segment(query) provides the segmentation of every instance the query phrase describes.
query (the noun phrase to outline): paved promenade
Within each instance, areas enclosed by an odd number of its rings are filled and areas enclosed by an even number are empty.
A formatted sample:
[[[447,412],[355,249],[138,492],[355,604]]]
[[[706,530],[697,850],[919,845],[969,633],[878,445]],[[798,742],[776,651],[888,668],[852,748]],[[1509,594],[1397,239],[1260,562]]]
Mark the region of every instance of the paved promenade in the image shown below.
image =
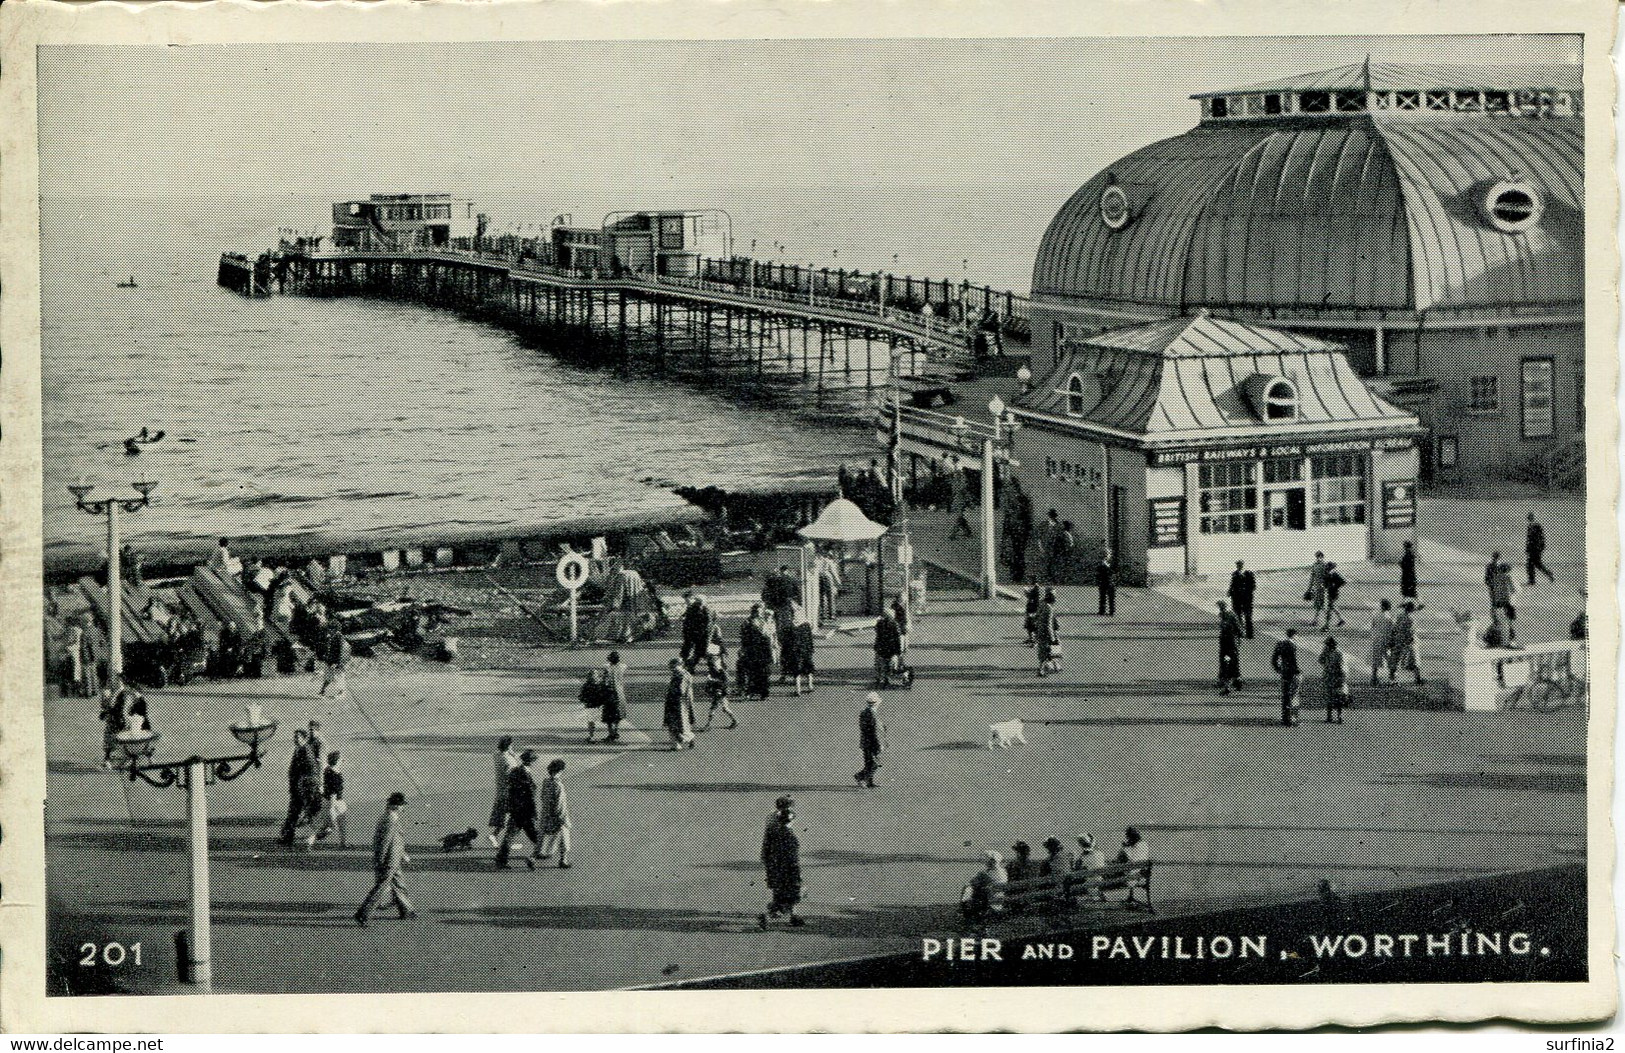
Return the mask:
[[[394,656],[357,663],[351,701],[316,700],[310,677],[210,683],[149,695],[166,757],[230,747],[226,726],[252,700],[283,724],[264,770],[210,788],[216,988],[247,991],[504,990],[621,987],[899,950],[954,925],[953,903],[982,850],[1090,832],[1110,849],[1130,822],[1145,831],[1158,865],[1156,894],[1164,914],[1311,898],[1322,878],[1351,893],[1550,865],[1584,857],[1584,714],[1471,714],[1422,708],[1402,696],[1358,696],[1345,726],[1319,724],[1310,699],[1301,728],[1281,729],[1262,638],[1244,655],[1249,689],[1225,699],[1211,691],[1215,649],[1208,614],[1157,590],[1122,590],[1117,619],[1095,618],[1093,589],[1071,588],[1061,598],[1068,643],[1063,675],[1037,679],[1015,603],[934,590],[910,655],[922,678],[912,691],[889,691],[881,709],[892,739],[877,790],[857,788],[857,724],[870,658],[867,630],[821,642],[817,693],[737,705],[742,727],[705,732],[692,752],[654,750],[668,643],[628,647],[635,728],[616,749],[587,744],[576,684],[602,652],[541,647],[527,639],[523,615],[493,598],[489,620],[463,634],[467,669]],[[99,769],[99,731],[90,702],[49,697],[49,879],[58,919],[51,940],[70,961],[80,940],[143,941],[144,965],[108,977],[130,991],[174,990],[171,935],[186,923],[185,796]],[[574,868],[493,872],[483,829],[492,789],[490,753],[500,733],[566,761],[577,845]],[[345,757],[352,811],[349,850],[326,844],[313,853],[276,847],[292,728],[315,716]],[[410,796],[408,884],[423,916],[358,930],[349,918],[371,880],[366,844],[384,797],[398,789]],[[787,790],[797,796],[809,926],[761,933],[754,919],[766,904],[757,852],[773,799]],[[987,725],[1014,717],[1028,723],[1026,747],[987,750]],[[474,852],[441,854],[440,835],[474,825],[482,834]],[[1134,920],[1110,906],[1080,912],[1079,925]],[[731,607],[750,586],[739,581],[715,592]]]

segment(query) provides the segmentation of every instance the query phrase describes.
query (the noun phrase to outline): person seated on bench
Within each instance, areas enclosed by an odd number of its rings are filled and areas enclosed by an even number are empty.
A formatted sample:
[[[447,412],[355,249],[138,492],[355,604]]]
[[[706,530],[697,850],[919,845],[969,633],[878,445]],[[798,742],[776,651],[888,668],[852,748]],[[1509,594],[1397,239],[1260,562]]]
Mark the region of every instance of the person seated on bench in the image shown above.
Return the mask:
[[[984,854],[984,867],[971,880],[962,892],[961,909],[967,919],[975,921],[1003,912],[1004,907],[1004,890],[1009,878],[1004,868],[1001,853],[987,850]]]
[[[1039,865],[1039,876],[1059,876],[1069,871],[1070,867],[1067,860],[1062,856],[1063,844],[1058,838],[1052,836],[1043,841],[1043,847],[1048,855]]]
[[[1007,868],[1008,879],[1012,882],[1018,882],[1030,879],[1038,876],[1037,870],[1031,859],[1031,847],[1027,842],[1019,840],[1010,847],[1014,856]]]
[[[1077,848],[1070,853],[1071,868],[1076,874],[1100,869],[1106,866],[1104,854],[1097,846],[1092,836],[1086,833],[1077,838]],[[1098,885],[1089,889],[1087,895],[1089,899],[1098,901],[1103,898]]]
[[[1125,839],[1115,863],[1133,865],[1146,864],[1150,863],[1150,849],[1138,830],[1132,826],[1125,829]],[[1144,874],[1131,879],[1124,877],[1111,883],[1105,887],[1128,890],[1128,902],[1134,902],[1134,889],[1147,887]]]

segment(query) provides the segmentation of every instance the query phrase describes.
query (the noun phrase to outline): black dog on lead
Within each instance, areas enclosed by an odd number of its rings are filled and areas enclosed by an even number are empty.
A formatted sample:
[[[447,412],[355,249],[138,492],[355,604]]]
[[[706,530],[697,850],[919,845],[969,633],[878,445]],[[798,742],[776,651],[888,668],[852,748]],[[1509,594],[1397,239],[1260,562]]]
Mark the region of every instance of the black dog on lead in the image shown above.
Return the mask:
[[[478,836],[477,829],[471,828],[464,832],[448,834],[441,838],[442,850],[447,853],[471,850]]]

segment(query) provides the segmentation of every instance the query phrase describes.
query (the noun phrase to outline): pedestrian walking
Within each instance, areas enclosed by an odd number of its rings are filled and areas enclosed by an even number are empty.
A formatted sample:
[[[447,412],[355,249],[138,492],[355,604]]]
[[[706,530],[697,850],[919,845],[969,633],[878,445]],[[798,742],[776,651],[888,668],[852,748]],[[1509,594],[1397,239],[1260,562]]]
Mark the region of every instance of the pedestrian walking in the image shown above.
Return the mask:
[[[535,869],[535,860],[540,854],[542,841],[537,827],[538,811],[537,786],[530,768],[539,757],[533,750],[525,750],[521,755],[519,765],[510,773],[508,793],[508,821],[499,844],[494,862],[495,869],[507,869],[512,840],[522,832],[533,845],[531,855],[525,859],[528,868]]]
[[[289,804],[278,843],[291,848],[297,828],[309,822],[319,805],[321,796],[318,781],[318,771],[308,747],[309,733],[304,729],[296,729],[294,733],[294,746],[287,771]]]
[[[626,669],[617,650],[607,653],[605,666],[599,671],[603,686],[601,695],[603,702],[599,716],[607,728],[606,743],[620,742],[619,725],[625,719],[627,702],[625,683]],[[589,739],[592,732],[589,727]]]
[[[395,792],[388,798],[385,809],[376,826],[373,841],[373,859],[375,883],[354,916],[358,926],[366,927],[373,911],[387,893],[402,919],[415,917],[417,912],[407,896],[402,877],[402,867],[411,861],[406,849],[401,813],[408,801],[403,793]]]
[[[890,687],[895,663],[902,653],[902,637],[894,609],[886,608],[875,622],[875,638],[873,646],[874,660],[874,688]]]
[[[1036,581],[1029,584],[1025,594],[1025,609],[1023,621],[1023,626],[1025,633],[1024,646],[1036,646],[1039,610],[1042,600],[1042,591]]]
[[[1399,561],[1401,598],[1414,600],[1418,598],[1417,585],[1417,555],[1414,543],[1408,540],[1403,543],[1403,550]]]
[[[513,736],[504,736],[499,739],[493,758],[495,786],[493,803],[489,819],[489,841],[494,848],[499,844],[501,835],[507,824],[509,775],[520,763],[519,755],[513,748]]]
[[[721,644],[711,644],[707,652],[707,691],[709,699],[709,707],[705,724],[697,730],[708,730],[715,716],[720,710],[729,720],[728,729],[738,727],[738,722],[728,703],[728,673],[726,653]]]
[[[1308,583],[1303,599],[1311,605],[1312,615],[1309,623],[1313,626],[1320,623],[1326,600],[1326,578],[1327,568],[1323,552],[1317,551],[1309,573]]]
[[[1253,608],[1256,591],[1256,575],[1246,568],[1243,560],[1236,560],[1236,568],[1231,575],[1228,591],[1228,595],[1236,618],[1240,621],[1246,638],[1250,639],[1254,638]]]
[[[1050,508],[1038,529],[1037,535],[1040,577],[1045,584],[1054,583],[1057,579],[1055,572],[1054,559],[1055,543],[1061,532],[1062,525],[1058,512],[1055,508]]]
[[[1270,664],[1281,680],[1281,723],[1288,728],[1299,724],[1300,701],[1299,696],[1302,677],[1298,646],[1295,639],[1297,629],[1287,628],[1284,639],[1275,646]]]
[[[1542,524],[1537,521],[1534,512],[1529,512],[1527,518],[1525,549],[1526,557],[1527,585],[1531,586],[1535,585],[1537,572],[1545,574],[1549,581],[1555,581],[1555,576],[1544,563],[1544,555],[1547,545],[1545,530]]]
[[[1239,649],[1242,629],[1240,621],[1234,613],[1228,609],[1224,600],[1216,603],[1219,614],[1219,656],[1218,685],[1221,695],[1228,695],[1242,686]]]
[[[681,630],[682,640],[680,655],[687,669],[692,673],[704,659],[708,647],[713,643],[722,643],[719,621],[700,594],[691,594],[682,618]]]
[[[1500,551],[1494,551],[1485,566],[1483,578],[1485,587],[1493,607],[1496,601],[1496,580],[1499,574],[1501,555]]]
[[[566,794],[561,777],[567,765],[565,759],[557,758],[549,762],[547,778],[542,782],[538,792],[538,811],[537,830],[543,836],[536,848],[535,860],[551,859],[556,852],[560,869],[571,868],[569,857],[572,849],[571,822]]]
[[[789,636],[790,656],[787,665],[794,680],[795,693],[799,696],[814,689],[816,639],[810,619],[798,603],[793,608],[793,626]]]
[[[1060,672],[1061,646],[1060,625],[1056,608],[1057,600],[1052,590],[1046,590],[1037,613],[1038,640],[1036,650],[1039,677]]]
[[[1115,616],[1116,583],[1115,576],[1116,570],[1112,550],[1107,547],[1095,568],[1095,573],[1098,596],[1098,614],[1102,616]]]
[[[1504,613],[1506,621],[1506,633],[1509,646],[1517,646],[1516,628],[1517,610],[1513,601],[1517,591],[1517,586],[1512,577],[1509,564],[1502,562],[1497,565],[1490,577],[1489,588],[1493,611]]]
[[[906,657],[910,649],[911,637],[911,621],[906,592],[900,592],[891,604],[891,610],[898,627],[899,643],[899,653],[893,663],[894,670],[901,673],[906,666]]]
[[[1322,670],[1323,685],[1326,693],[1327,723],[1344,724],[1343,711],[1349,700],[1350,690],[1346,653],[1340,650],[1335,637],[1328,636],[1319,659]]]
[[[330,688],[338,687],[334,697],[339,698],[349,694],[346,673],[347,665],[351,655],[351,645],[341,630],[336,619],[328,621],[320,655],[325,667],[325,675],[318,692],[319,697],[326,697]]]
[[[881,764],[878,756],[886,750],[885,725],[878,717],[877,708],[882,700],[877,692],[871,692],[867,695],[865,708],[859,714],[859,740],[864,762],[863,768],[853,776],[860,785],[872,788],[876,786],[875,775]]]
[[[1338,618],[1338,627],[1346,626],[1346,620],[1337,606],[1342,590],[1346,584],[1346,579],[1337,568],[1338,564],[1334,562],[1327,562],[1323,585],[1325,592],[1325,619],[1324,628],[1328,631],[1332,628],[1331,620],[1334,615]]]
[[[313,849],[316,841],[327,837],[336,830],[338,834],[340,848],[347,848],[347,805],[344,799],[344,775],[341,769],[341,755],[339,751],[328,753],[322,776],[322,808],[313,829],[306,842],[307,850]]]
[[[664,702],[663,723],[671,739],[671,751],[677,751],[695,746],[695,738],[692,729],[693,678],[684,667],[681,659],[674,658],[669,661],[670,675]]]
[[[1395,624],[1391,601],[1382,598],[1371,622],[1370,645],[1371,681],[1373,685],[1378,683],[1380,671],[1386,666],[1392,680],[1394,669],[1393,637]]]
[[[762,844],[761,855],[767,886],[773,896],[766,912],[759,916],[760,927],[765,931],[773,919],[786,917],[790,926],[799,927],[806,923],[795,912],[801,898],[802,888],[799,839],[792,826],[795,816],[793,797],[783,796],[775,801],[776,812],[767,819]]]
[[[765,700],[769,698],[773,643],[762,603],[752,605],[750,615],[741,626],[740,655],[737,672],[740,694],[745,697],[753,697]]]
[[[1417,607],[1412,601],[1406,601],[1396,618],[1391,636],[1391,652],[1389,670],[1389,680],[1394,681],[1396,669],[1405,669],[1413,673],[1415,685],[1423,685],[1425,681],[1419,669],[1417,632],[1413,617]]]

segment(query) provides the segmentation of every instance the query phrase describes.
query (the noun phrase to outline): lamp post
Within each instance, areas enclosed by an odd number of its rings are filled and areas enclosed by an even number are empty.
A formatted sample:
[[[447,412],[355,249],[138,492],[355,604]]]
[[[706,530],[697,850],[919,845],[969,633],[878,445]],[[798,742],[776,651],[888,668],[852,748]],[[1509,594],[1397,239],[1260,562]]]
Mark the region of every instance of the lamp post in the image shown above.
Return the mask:
[[[84,483],[82,479],[78,484],[70,484],[68,488],[75,498],[78,509],[93,515],[105,515],[107,520],[109,653],[109,682],[116,692],[121,683],[123,662],[121,641],[122,635],[122,599],[119,528],[119,512],[133,513],[150,505],[150,495],[158,483],[143,479],[130,485],[140,494],[138,498],[113,498],[86,500],[94,487]]]
[[[1030,392],[1032,388],[1032,382],[1033,376],[1032,372],[1028,366],[1023,365],[1016,371],[1016,378],[1021,383],[1023,395]]]
[[[991,431],[977,439],[971,437],[968,424],[963,417],[956,417],[951,427],[960,448],[968,453],[980,453],[981,465],[981,547],[981,579],[983,598],[991,599],[997,596],[997,549],[995,495],[995,450],[1016,427],[1015,421],[1005,418],[1006,406],[1001,398],[994,396],[987,405],[993,420]]]
[[[275,736],[278,723],[261,719],[258,705],[247,706],[247,719],[231,726],[232,736],[249,747],[249,753],[207,759],[196,755],[180,761],[152,762],[150,758],[161,735],[151,731],[120,732],[115,738],[127,761],[126,770],[132,783],[138,779],[161,789],[180,782],[188,793],[191,909],[191,937],[187,962],[191,982],[202,994],[212,993],[211,936],[211,906],[207,822],[207,785],[212,781],[232,781],[261,764],[261,746]]]

